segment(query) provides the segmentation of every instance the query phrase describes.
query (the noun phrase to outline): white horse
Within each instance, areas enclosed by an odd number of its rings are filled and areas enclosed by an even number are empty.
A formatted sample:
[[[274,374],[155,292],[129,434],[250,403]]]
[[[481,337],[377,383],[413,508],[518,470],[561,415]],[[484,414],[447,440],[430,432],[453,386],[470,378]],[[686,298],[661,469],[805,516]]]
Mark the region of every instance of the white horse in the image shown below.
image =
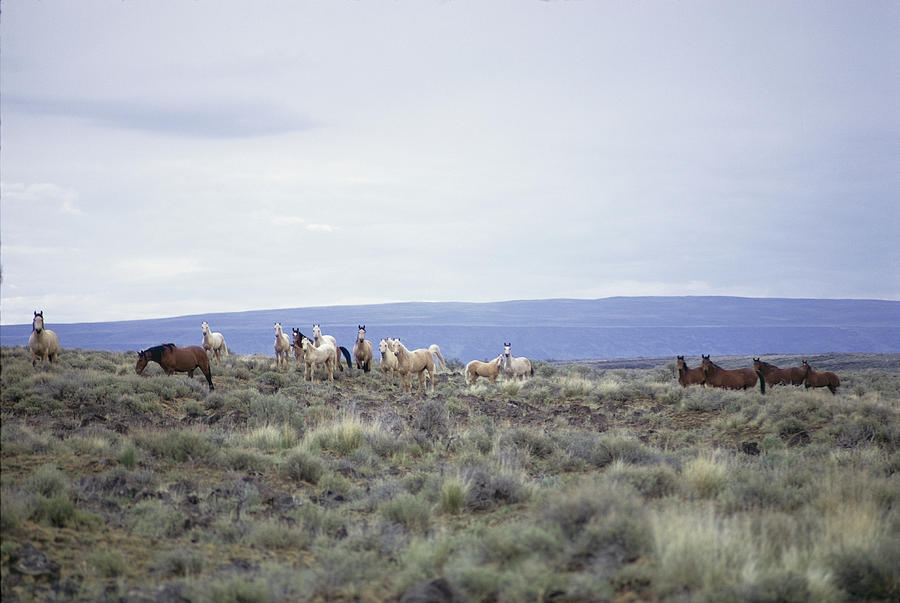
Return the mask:
[[[506,374],[511,377],[515,377],[523,380],[527,376],[533,376],[533,368],[529,359],[525,357],[512,357],[510,350],[511,343],[504,343],[505,369]]]
[[[391,342],[386,339],[380,339],[379,347],[381,354],[381,367],[386,382],[388,378],[388,372],[390,372],[390,381],[392,386],[394,383],[394,375],[398,368],[398,360],[391,348]]]
[[[431,381],[431,391],[434,392],[434,362],[431,352],[426,349],[418,349],[411,351],[404,346],[398,338],[391,342],[391,349],[397,357],[401,383],[401,390],[411,394],[411,373],[419,373],[419,386],[417,390],[417,394],[422,392],[426,379],[425,374],[426,370],[430,375]]]
[[[436,368],[441,369],[446,369],[446,363],[437,344],[433,344],[428,347],[429,351],[436,360],[435,364]]]
[[[496,380],[503,362],[503,355],[501,354],[496,358],[489,362],[484,362],[476,360],[471,361],[466,365],[465,372],[465,383],[474,385],[478,377],[487,377],[492,385]]]
[[[357,368],[369,373],[370,369],[370,364],[373,355],[371,342],[365,339],[366,329],[365,325],[358,325],[358,337],[353,347],[353,357],[355,358]]]
[[[283,331],[281,323],[277,322],[274,324],[275,338],[274,347],[276,359],[276,366],[280,369],[283,363],[286,369],[292,345],[290,339]]]
[[[218,366],[220,355],[227,358],[228,352],[224,336],[219,332],[211,332],[208,322],[202,321],[203,347],[205,351],[212,351]]]
[[[292,330],[292,347],[294,356],[298,366],[299,366],[304,357],[304,352],[302,346],[302,341],[305,337],[298,329],[294,328]]]
[[[343,372],[343,368],[340,361],[341,353],[344,353],[347,361],[348,369],[349,370],[351,366],[350,352],[342,347],[338,347],[335,337],[328,335],[323,335],[319,324],[313,324],[314,345],[319,348],[323,341],[328,341],[333,345],[335,350],[334,352],[335,356],[334,361],[339,371]]]
[[[59,348],[58,338],[55,332],[44,327],[43,311],[39,313],[34,311],[33,330],[29,338],[29,347],[31,351],[33,368],[36,364],[37,359],[40,357],[42,364],[46,358],[50,363],[57,361]]]
[[[314,382],[315,368],[317,364],[323,364],[330,381],[334,382],[334,364],[336,355],[333,344],[327,340],[322,341],[318,348],[310,339],[303,337],[301,344],[304,354],[304,358],[306,365],[306,370],[304,375],[304,379],[308,377],[311,382]]]

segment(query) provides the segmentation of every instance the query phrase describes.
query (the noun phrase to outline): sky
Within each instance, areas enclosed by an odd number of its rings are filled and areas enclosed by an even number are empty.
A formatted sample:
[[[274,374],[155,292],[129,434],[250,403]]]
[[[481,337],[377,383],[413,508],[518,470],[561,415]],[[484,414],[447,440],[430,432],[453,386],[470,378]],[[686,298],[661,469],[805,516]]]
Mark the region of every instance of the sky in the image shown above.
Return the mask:
[[[407,301],[460,301],[660,295],[900,299],[900,4],[895,1],[531,1],[79,0],[4,0],[0,17],[0,316],[3,324],[26,324],[41,309],[48,323],[94,322],[261,309]]]

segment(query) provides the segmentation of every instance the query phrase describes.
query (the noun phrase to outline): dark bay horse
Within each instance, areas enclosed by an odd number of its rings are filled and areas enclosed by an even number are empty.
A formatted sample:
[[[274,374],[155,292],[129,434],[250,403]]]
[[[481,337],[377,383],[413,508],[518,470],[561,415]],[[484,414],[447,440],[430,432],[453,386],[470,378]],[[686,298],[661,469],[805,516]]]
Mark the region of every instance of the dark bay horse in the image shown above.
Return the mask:
[[[770,387],[774,385],[800,385],[803,381],[803,371],[802,367],[781,368],[763,361],[758,358],[753,358],[753,364],[757,374],[761,374],[765,380],[766,384]]]
[[[137,374],[141,374],[147,364],[151,361],[157,362],[168,376],[176,372],[187,372],[188,376],[192,379],[194,370],[199,368],[207,379],[210,391],[214,390],[209,364],[209,360],[204,349],[199,346],[178,347],[172,343],[167,343],[140,351],[135,369]]]
[[[706,384],[715,387],[730,389],[746,389],[754,387],[759,380],[760,384],[760,391],[765,394],[765,381],[761,374],[759,375],[751,369],[745,368],[730,370],[723,369],[711,361],[708,354],[702,357],[702,369],[706,377]]]
[[[831,371],[819,372],[814,370],[808,363],[809,362],[803,359],[802,363],[805,385],[806,388],[828,387],[832,394],[836,394],[836,390],[840,385],[840,381],[837,375]]]
[[[705,385],[706,377],[702,367],[688,368],[684,360],[684,356],[677,356],[678,378],[679,383],[684,387],[687,387],[694,384]]]

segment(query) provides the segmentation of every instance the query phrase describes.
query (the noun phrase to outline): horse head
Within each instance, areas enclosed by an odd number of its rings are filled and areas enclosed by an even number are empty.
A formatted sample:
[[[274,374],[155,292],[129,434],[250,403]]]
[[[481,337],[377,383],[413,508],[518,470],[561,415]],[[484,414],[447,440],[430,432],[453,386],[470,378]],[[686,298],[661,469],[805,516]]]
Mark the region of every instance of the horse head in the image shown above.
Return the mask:
[[[684,356],[677,356],[676,359],[677,364],[677,368],[680,370],[684,370],[685,368],[685,363]]]
[[[710,359],[710,355],[701,355],[702,361],[702,369],[704,373],[707,373],[713,364]]]
[[[358,341],[362,341],[365,339],[366,327],[365,325],[359,325],[358,328]]]
[[[315,339],[317,339],[321,337],[322,336],[322,332],[319,324],[314,324],[313,327],[313,334]]]
[[[280,322],[276,322],[275,324],[274,322],[274,328],[275,334],[276,336],[280,336],[284,333],[283,332],[282,326]]]
[[[41,334],[44,328],[43,312],[42,311],[39,313],[34,311],[33,329],[36,333]]]
[[[140,350],[139,354],[135,368],[136,373],[140,375],[149,362],[149,356],[145,350]]]

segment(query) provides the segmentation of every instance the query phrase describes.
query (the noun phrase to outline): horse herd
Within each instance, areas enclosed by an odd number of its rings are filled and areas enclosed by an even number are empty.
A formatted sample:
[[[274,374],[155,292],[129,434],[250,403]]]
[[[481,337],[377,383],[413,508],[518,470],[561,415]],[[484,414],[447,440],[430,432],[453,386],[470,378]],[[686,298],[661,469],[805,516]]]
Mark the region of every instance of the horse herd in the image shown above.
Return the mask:
[[[688,368],[683,356],[677,356],[678,381],[682,386],[699,385],[732,389],[750,389],[759,384],[761,393],[773,385],[803,385],[807,388],[827,387],[834,395],[841,382],[832,371],[817,372],[803,359],[801,366],[782,369],[757,358],[753,358],[753,368],[724,369],[711,361],[710,356],[702,355],[700,367]],[[290,339],[283,331],[281,323],[274,324],[276,367],[280,370],[287,367],[290,354],[294,354],[297,364],[304,363],[304,378],[314,382],[316,368],[321,366],[330,380],[334,380],[334,370],[344,371],[340,358],[345,359],[349,373],[351,369],[351,353],[346,347],[338,346],[335,337],[322,333],[319,323],[313,326],[313,339],[308,338],[295,328]],[[211,330],[206,320],[201,326],[203,335],[202,346],[179,347],[172,343],[158,345],[139,352],[135,370],[140,375],[150,361],[157,362],[168,376],[176,372],[186,372],[190,378],[197,368],[206,376],[210,391],[214,389],[210,368],[210,356],[219,364],[220,358],[227,357],[228,351],[224,336]],[[398,338],[380,339],[381,367],[385,381],[393,385],[395,373],[400,377],[401,392],[411,393],[413,373],[419,377],[417,393],[421,393],[429,379],[433,393],[435,366],[445,367],[446,363],[437,344],[421,349],[409,350]],[[507,377],[522,379],[535,374],[529,358],[511,356],[511,343],[504,343],[504,352],[489,362],[473,360],[464,367],[465,384],[474,384],[480,376],[494,383],[502,370]],[[42,312],[35,312],[29,342],[34,367],[39,359],[56,362],[60,348],[57,335],[45,326]],[[358,332],[352,353],[357,369],[370,372],[374,346],[366,337],[366,325],[358,325]]]
[[[753,388],[759,382],[761,392],[765,394],[766,386],[783,385],[803,385],[807,388],[827,387],[834,395],[840,384],[838,376],[830,371],[819,372],[813,369],[804,358],[800,367],[780,368],[757,358],[753,358],[753,368],[724,369],[712,362],[709,355],[701,355],[701,366],[688,368],[683,356],[677,356],[678,381],[684,387],[691,385],[705,385],[729,389],[744,389]]]

